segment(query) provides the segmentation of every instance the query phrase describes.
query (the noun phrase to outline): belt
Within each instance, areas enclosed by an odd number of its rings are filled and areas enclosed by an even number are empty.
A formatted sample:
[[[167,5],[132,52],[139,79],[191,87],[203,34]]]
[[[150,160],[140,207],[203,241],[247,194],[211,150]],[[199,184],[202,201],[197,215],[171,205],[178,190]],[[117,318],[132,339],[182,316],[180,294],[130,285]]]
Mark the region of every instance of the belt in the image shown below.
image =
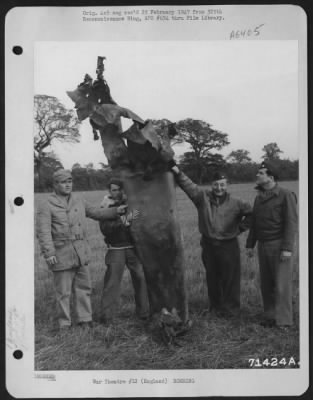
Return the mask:
[[[219,246],[224,244],[225,243],[229,243],[237,240],[237,237],[232,238],[228,239],[222,239],[210,238],[203,236],[202,235],[201,243],[202,241],[214,246]]]
[[[54,235],[53,240],[56,241],[69,241],[76,240],[74,241],[80,240],[84,240],[84,238],[80,235],[72,235],[70,236],[59,236],[55,237]]]

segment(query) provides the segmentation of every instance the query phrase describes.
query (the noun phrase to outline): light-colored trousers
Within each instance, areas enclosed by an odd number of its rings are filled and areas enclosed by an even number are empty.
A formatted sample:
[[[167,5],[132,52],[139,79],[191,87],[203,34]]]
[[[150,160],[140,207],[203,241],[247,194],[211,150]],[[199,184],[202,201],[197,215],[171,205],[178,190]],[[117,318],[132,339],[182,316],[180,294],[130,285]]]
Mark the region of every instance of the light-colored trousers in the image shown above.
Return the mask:
[[[71,318],[70,307],[71,297],[73,294],[73,299],[74,311],[77,318],[77,322],[88,322],[92,320],[91,295],[91,284],[88,266],[83,266],[65,270],[57,271],[53,271],[55,290],[56,290],[57,310],[57,315],[60,328],[61,326],[71,326]]]
[[[289,259],[284,261],[280,261],[281,244],[281,240],[272,240],[274,241],[258,242],[258,250],[260,270],[261,290],[263,301],[264,310],[266,318],[274,319],[277,325],[292,325],[293,321],[292,314],[292,278],[293,272],[292,257]]]

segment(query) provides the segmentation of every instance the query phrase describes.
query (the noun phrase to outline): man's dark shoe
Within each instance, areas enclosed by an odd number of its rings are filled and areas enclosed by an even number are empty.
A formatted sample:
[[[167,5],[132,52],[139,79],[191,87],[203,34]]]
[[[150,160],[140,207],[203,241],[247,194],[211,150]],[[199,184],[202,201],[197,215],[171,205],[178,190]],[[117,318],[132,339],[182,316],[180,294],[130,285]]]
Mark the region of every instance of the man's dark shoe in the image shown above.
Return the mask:
[[[82,321],[78,323],[78,326],[84,328],[93,328],[95,327],[95,323],[92,321]]]
[[[261,320],[260,325],[266,328],[272,328],[277,325],[276,324],[276,323],[274,319],[266,319],[262,321]]]
[[[225,319],[239,319],[240,317],[240,310],[234,309],[229,309],[223,308],[218,311],[219,316]]]
[[[150,319],[150,315],[142,315],[137,317],[142,321],[148,321]]]
[[[111,319],[109,319],[105,317],[100,317],[97,322],[102,325],[106,325],[107,326],[112,324],[113,320]]]
[[[291,326],[289,325],[276,325],[276,327],[280,332],[285,333],[289,332],[289,331],[291,328]]]

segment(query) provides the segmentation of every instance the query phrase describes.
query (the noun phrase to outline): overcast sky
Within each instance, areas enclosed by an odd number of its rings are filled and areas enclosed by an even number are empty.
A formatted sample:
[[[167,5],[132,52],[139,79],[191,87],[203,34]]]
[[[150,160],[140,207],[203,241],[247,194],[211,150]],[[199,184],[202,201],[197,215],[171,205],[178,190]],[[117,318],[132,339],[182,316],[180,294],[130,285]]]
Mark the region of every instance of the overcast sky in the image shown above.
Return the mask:
[[[174,122],[186,118],[200,119],[212,124],[213,128],[228,134],[230,143],[221,153],[227,155],[233,150],[241,148],[250,151],[253,160],[260,161],[262,154],[262,147],[267,143],[276,142],[283,152],[282,156],[292,159],[298,159],[298,130],[297,126],[298,98],[298,58],[296,41],[250,41],[244,41],[116,42],[47,42],[37,43],[35,53],[35,94],[43,94],[55,96],[65,105],[71,109],[75,106],[66,94],[66,90],[73,90],[83,79],[85,72],[95,77],[97,55],[107,56],[105,77],[111,89],[112,96],[117,103],[134,111],[144,119],[153,119],[166,118]],[[83,121],[81,128],[82,141],[78,144],[54,144],[53,148],[66,168],[70,168],[76,161],[82,164],[106,162],[100,141],[94,141],[89,121]],[[177,157],[189,149],[181,145],[174,148]],[[130,124],[126,121],[125,128]]]

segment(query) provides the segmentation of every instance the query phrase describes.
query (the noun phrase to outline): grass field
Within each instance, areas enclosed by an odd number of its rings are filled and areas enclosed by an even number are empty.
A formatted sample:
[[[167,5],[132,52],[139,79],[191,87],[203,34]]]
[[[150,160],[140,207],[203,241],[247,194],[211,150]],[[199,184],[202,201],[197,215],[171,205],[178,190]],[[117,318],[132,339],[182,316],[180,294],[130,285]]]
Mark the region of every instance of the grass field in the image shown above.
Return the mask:
[[[259,359],[260,363],[267,359],[270,361],[274,358],[286,360],[287,365],[282,361],[277,367],[295,367],[289,359],[299,360],[299,322],[298,269],[297,254],[295,254],[293,284],[294,326],[286,332],[282,332],[276,328],[263,328],[259,324],[262,307],[259,285],[258,266],[257,258],[247,259],[244,248],[246,234],[241,235],[240,239],[242,268],[241,289],[242,317],[240,321],[210,317],[207,311],[208,303],[204,269],[201,261],[196,209],[181,190],[177,189],[179,216],[183,233],[187,270],[187,281],[191,319],[194,327],[180,340],[180,346],[167,347],[155,338],[134,315],[134,300],[129,272],[125,269],[119,313],[114,325],[110,326],[99,325],[91,329],[86,329],[75,327],[66,333],[56,333],[54,289],[51,275],[39,251],[36,239],[35,242],[35,370],[42,370],[170,369],[200,369],[249,368],[249,359]],[[93,251],[90,267],[93,285],[92,302],[95,319],[99,313],[100,297],[105,268],[104,257],[106,249],[96,221],[88,220],[89,243]],[[238,184],[229,186],[229,192],[253,202],[255,195],[254,184]],[[104,192],[86,192],[81,194],[91,202],[96,204],[100,202]],[[298,182],[284,182],[280,185],[291,189],[298,194]],[[35,200],[36,204],[47,195],[38,193]],[[266,368],[266,361],[262,367]]]

